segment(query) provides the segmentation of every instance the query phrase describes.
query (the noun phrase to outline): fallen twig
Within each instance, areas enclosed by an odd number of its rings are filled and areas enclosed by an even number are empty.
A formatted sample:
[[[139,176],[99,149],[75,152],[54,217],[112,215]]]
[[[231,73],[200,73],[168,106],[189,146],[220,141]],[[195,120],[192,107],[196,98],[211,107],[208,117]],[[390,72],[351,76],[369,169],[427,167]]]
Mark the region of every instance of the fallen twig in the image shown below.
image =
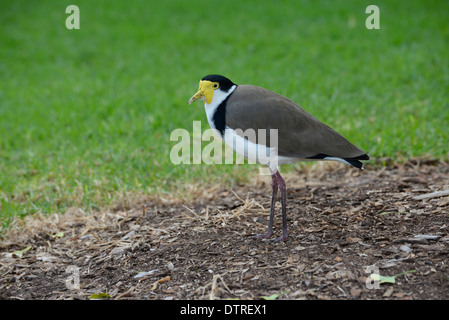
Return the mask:
[[[445,196],[449,195],[449,189],[445,189],[447,190],[443,190],[435,192],[425,194],[413,197],[414,200],[420,200]]]

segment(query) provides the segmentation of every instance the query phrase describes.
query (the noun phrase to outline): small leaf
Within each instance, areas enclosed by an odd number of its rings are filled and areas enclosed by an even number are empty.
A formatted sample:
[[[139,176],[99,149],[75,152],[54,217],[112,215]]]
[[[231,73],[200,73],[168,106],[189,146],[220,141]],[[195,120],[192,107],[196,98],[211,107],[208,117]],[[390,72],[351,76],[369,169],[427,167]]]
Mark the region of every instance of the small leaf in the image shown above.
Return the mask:
[[[402,273],[392,276],[382,276],[379,274],[371,274],[370,276],[374,281],[378,281],[380,283],[393,283],[394,285],[396,277],[409,273],[415,272],[417,270],[409,270],[411,271],[406,271]]]
[[[60,238],[64,237],[64,232],[59,232],[55,234],[52,236],[55,238]]]
[[[260,298],[264,300],[274,300],[280,297],[280,296],[289,292],[287,289],[286,291],[279,293],[268,296],[261,296]]]
[[[25,248],[25,249],[13,252],[12,254],[14,257],[14,255],[20,258],[22,257],[24,253],[32,248],[33,247],[29,246]]]
[[[101,293],[96,294],[92,294],[89,298],[91,300],[97,300],[101,299],[110,298],[110,297],[111,296],[106,293],[101,292]]]
[[[395,283],[395,276],[390,277],[382,276],[379,274],[374,274],[374,273],[369,276],[375,281],[378,281],[380,283]]]

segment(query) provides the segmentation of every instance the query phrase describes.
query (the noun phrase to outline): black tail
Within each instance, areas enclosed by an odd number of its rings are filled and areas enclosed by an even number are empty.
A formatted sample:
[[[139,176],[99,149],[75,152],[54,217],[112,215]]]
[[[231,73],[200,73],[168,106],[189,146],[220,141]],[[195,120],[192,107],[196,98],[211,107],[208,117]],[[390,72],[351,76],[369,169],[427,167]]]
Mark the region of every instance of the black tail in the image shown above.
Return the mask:
[[[344,158],[344,160],[353,166],[360,169],[363,169],[363,163],[358,160],[369,160],[369,156],[366,154],[360,156],[351,158]]]
[[[349,158],[345,158],[335,157],[325,154],[321,153],[311,157],[308,157],[308,159],[325,160],[337,160],[345,162],[357,168],[362,169],[363,169],[363,163],[358,160],[369,160],[369,156],[366,154],[364,154],[360,156]]]

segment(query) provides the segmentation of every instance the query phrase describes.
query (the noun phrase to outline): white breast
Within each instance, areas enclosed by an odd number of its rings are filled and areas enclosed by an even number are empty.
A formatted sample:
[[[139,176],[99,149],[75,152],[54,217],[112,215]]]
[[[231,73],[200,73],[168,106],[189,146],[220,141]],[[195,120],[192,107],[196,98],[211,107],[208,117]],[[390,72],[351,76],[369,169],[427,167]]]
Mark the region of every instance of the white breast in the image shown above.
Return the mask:
[[[278,156],[278,151],[277,147],[267,147],[266,145],[254,143],[243,137],[241,132],[237,133],[237,131],[226,126],[224,137],[224,140],[227,145],[234,149],[236,153],[248,159],[248,163],[253,164],[257,163],[268,166],[272,174],[278,170],[279,166],[283,164],[296,162],[297,159],[288,157]],[[270,139],[273,139],[274,134],[270,132]],[[277,145],[277,144],[270,140],[270,145]],[[265,132],[257,132],[254,134],[265,134]],[[259,142],[261,139],[257,139]]]
[[[233,129],[226,126],[224,137],[222,137],[226,144],[232,148],[236,153],[248,159],[248,163],[257,163],[265,165],[269,167],[272,174],[275,173],[280,165],[297,161],[297,159],[278,156],[278,152],[276,147],[272,147],[270,148],[261,144],[256,144],[246,139],[240,135]],[[205,103],[205,110],[209,124],[212,129],[216,129],[213,119],[213,117],[219,105],[238,87],[235,85],[226,93],[219,90],[214,91],[213,99],[210,104]],[[278,145],[276,144],[270,143],[270,145]],[[270,138],[273,136],[271,133]]]

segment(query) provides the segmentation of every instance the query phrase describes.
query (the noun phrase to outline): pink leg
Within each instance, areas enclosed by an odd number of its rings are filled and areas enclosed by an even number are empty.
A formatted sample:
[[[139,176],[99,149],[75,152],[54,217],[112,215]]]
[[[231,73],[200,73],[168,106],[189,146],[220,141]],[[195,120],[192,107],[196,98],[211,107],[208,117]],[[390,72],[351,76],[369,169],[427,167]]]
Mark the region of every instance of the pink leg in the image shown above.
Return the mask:
[[[286,241],[288,237],[287,225],[286,208],[286,186],[285,182],[277,170],[272,176],[272,194],[269,223],[267,233],[265,234],[256,235],[256,238],[268,238],[272,236],[273,232],[273,224],[275,208],[276,197],[278,189],[279,188],[281,192],[282,211],[283,225],[283,232],[282,236],[274,239],[274,242],[282,241]]]

